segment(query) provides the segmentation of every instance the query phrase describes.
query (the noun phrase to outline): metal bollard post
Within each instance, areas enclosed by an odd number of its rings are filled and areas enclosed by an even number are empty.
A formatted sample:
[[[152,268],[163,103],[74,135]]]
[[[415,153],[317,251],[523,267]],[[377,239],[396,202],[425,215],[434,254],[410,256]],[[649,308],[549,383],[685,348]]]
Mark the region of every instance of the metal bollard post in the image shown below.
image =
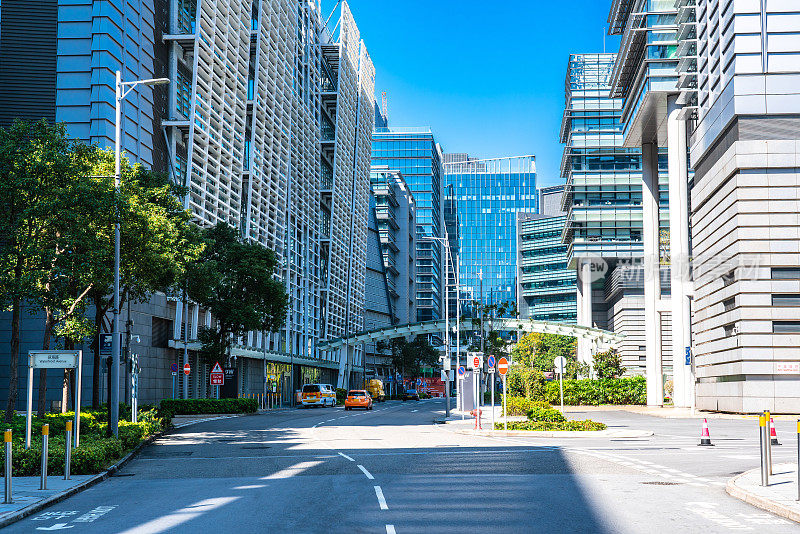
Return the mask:
[[[12,433],[11,429],[7,429],[4,433],[5,453],[5,497],[4,504],[11,504],[12,502]]]
[[[42,427],[42,444],[41,467],[41,473],[40,490],[47,490],[47,474],[48,452],[49,430],[49,425],[45,423]]]
[[[66,424],[66,434],[65,453],[64,476],[64,480],[70,480],[71,456],[71,451],[72,445],[71,441],[72,435],[72,422],[69,420]]]
[[[766,487],[768,484],[768,475],[766,455],[765,436],[766,422],[763,414],[759,416],[759,435],[760,457],[761,479],[761,485]]]
[[[771,477],[774,474],[772,464],[771,437],[771,414],[769,410],[764,412],[766,423],[765,430],[766,434],[766,438],[765,442],[767,463],[768,467],[768,472]]]
[[[797,481],[798,501],[800,501],[800,418],[797,421],[797,456],[798,460],[797,477]]]

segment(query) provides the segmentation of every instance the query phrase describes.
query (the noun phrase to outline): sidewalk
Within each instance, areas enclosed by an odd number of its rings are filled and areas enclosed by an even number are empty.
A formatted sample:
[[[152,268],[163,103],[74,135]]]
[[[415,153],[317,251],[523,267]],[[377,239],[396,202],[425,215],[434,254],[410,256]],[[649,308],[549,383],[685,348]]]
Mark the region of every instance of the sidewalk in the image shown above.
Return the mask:
[[[797,475],[797,464],[774,464],[773,469],[774,474],[769,478],[769,486],[764,487],[760,485],[760,468],[747,471],[729,480],[726,487],[726,492],[736,498],[777,515],[800,523],[800,502],[798,502]]]
[[[12,477],[12,504],[0,504],[0,526],[3,526],[4,520],[29,507],[63,494],[65,498],[68,492],[82,485],[98,475],[73,475],[70,480],[64,480],[62,475],[54,475],[48,477],[47,485],[48,489],[39,491],[40,476],[26,477]]]
[[[739,414],[694,410],[694,414],[690,408],[679,408],[668,406],[618,405],[602,405],[598,406],[564,406],[565,413],[576,412],[584,412],[621,411],[670,419],[676,418],[687,419],[704,419],[747,420],[757,419],[757,414]],[[793,421],[797,419],[798,415],[786,414],[782,415],[772,414],[775,421]],[[554,408],[559,408],[559,405],[553,405]]]
[[[467,412],[463,412],[463,421],[461,411],[451,411],[451,418],[436,418],[436,423],[445,424],[455,432],[462,434],[492,436],[523,436],[539,438],[636,438],[653,436],[653,432],[645,430],[625,429],[621,430],[609,429],[598,431],[558,431],[492,430],[491,406],[487,406],[482,409],[481,425],[483,430],[474,430],[475,418]],[[503,423],[501,407],[495,407],[495,423]],[[507,421],[523,421],[528,419],[524,416],[509,416]]]

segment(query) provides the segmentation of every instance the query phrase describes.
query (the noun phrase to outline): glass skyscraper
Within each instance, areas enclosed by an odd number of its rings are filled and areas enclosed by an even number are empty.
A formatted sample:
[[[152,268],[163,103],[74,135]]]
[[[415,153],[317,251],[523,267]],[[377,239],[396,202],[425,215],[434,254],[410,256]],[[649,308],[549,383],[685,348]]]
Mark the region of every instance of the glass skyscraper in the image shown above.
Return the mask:
[[[488,304],[516,303],[516,216],[517,212],[536,213],[538,209],[535,160],[534,156],[522,156],[479,160],[464,154],[447,154],[445,160],[445,175],[448,186],[453,185],[459,218],[461,239],[460,254],[460,273],[461,294],[463,299],[483,301]],[[481,272],[483,278],[481,299]]]
[[[443,316],[442,260],[444,256],[441,242],[424,239],[428,237],[443,238],[444,234],[442,153],[431,130],[427,128],[376,127],[373,133],[372,166],[386,166],[391,170],[400,172],[410,187],[416,202],[417,240],[416,297],[417,321],[437,320]]]

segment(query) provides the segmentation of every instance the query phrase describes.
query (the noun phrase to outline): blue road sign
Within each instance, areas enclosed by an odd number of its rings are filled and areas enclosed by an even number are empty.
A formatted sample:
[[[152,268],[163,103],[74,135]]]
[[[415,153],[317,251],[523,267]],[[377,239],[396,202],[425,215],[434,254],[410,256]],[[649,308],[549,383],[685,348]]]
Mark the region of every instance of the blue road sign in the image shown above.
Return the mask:
[[[171,372],[173,373],[177,373],[178,369],[178,364],[176,363],[172,363],[171,366]]]
[[[685,347],[685,365],[691,365],[691,347]]]
[[[490,355],[487,359],[487,364],[490,368],[495,366],[496,361],[494,356]]]
[[[466,370],[464,366],[459,366],[458,369],[458,375],[460,376],[464,376]]]

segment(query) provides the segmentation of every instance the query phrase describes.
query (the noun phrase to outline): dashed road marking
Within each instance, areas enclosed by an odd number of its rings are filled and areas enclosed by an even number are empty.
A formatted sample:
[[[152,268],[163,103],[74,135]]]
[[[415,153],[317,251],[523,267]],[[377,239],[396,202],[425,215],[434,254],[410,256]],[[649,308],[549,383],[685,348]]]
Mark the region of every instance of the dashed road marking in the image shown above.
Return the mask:
[[[386,526],[386,533],[389,534],[396,534],[396,531],[394,525],[388,524]]]
[[[374,480],[374,476],[370,474],[368,470],[362,465],[357,465],[357,466],[365,475],[369,480]]]
[[[339,455],[348,460],[352,462],[356,461],[351,457],[341,452],[338,452]]]
[[[385,499],[384,495],[380,486],[374,486],[374,488],[379,504],[381,510],[388,510],[388,506]]]

